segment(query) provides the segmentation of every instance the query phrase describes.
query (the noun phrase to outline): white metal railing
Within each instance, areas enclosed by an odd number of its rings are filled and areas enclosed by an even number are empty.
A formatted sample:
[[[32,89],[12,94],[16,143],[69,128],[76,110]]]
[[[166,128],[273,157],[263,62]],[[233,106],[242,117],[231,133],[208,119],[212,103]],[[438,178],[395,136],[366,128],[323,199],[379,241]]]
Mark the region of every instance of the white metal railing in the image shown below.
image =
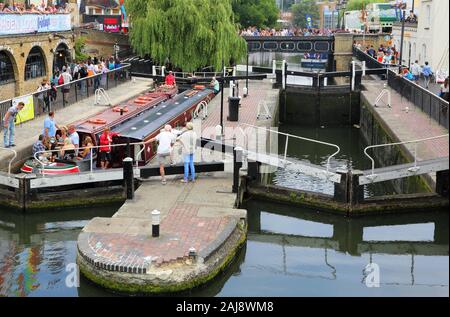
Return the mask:
[[[7,148],[0,147],[0,150],[7,151],[13,153],[13,157],[9,160],[8,165],[8,177],[12,176],[11,175],[11,168],[12,162],[16,159],[17,155],[17,152],[14,150]]]
[[[388,90],[388,86],[385,82],[384,87],[376,99],[375,103],[374,104],[375,107],[378,107],[378,105],[377,105],[382,99],[385,95],[387,95],[388,101],[387,100],[387,105],[390,109],[392,105],[391,100],[391,92],[389,88]]]
[[[143,149],[145,149],[145,146],[146,142],[139,142],[137,143],[121,144],[101,145],[89,147],[81,147],[73,149],[74,150],[79,152],[81,150],[90,149],[90,172],[92,175],[93,171],[93,168],[94,150],[101,148],[107,147],[112,148],[118,147],[135,146],[140,146],[144,145]],[[43,154],[45,154],[60,153],[62,149],[58,149],[56,150],[49,150],[36,152],[34,155],[34,158],[42,167],[44,169],[47,162],[43,161],[43,157],[42,159]],[[45,173],[42,173],[42,177],[45,178]],[[140,151],[139,154],[140,154],[144,151]],[[72,149],[71,149],[67,151],[72,151]],[[136,155],[137,158],[140,155]],[[75,165],[77,161],[74,161]]]
[[[269,129],[261,127],[259,127],[244,123],[241,124],[257,129],[264,130],[270,133],[274,133],[278,135],[282,135],[286,136],[286,139],[284,155],[284,161],[286,165],[287,159],[287,155],[289,140],[290,136],[292,138],[315,143],[328,146],[333,147],[337,149],[337,151],[332,154],[328,157],[327,161],[326,170],[328,175],[329,172],[331,159],[337,155],[340,151],[340,147],[338,145],[325,142],[308,138],[298,136]]]
[[[97,88],[95,92],[95,105],[100,104],[101,96],[105,100],[106,104],[110,106],[112,105],[112,102],[109,96],[104,89],[105,88]]]
[[[372,166],[371,170],[371,174],[366,177],[372,180],[374,180],[377,176],[375,173],[375,162],[374,158],[370,156],[367,152],[369,149],[385,147],[391,146],[411,144],[414,144],[414,166],[409,169],[410,172],[416,172],[421,168],[417,166],[417,145],[422,142],[439,139],[444,138],[448,138],[450,134],[445,134],[447,135],[443,135],[427,138],[415,140],[393,143],[369,146],[364,149],[364,154],[371,160]]]

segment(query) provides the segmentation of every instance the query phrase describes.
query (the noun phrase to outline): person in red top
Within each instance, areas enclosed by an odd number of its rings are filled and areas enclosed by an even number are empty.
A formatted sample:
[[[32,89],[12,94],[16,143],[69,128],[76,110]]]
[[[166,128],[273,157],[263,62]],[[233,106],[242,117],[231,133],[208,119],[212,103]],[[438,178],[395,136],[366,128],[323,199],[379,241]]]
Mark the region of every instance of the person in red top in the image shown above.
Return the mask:
[[[111,152],[112,136],[108,127],[106,127],[103,133],[100,137],[99,144],[100,145],[99,152],[99,156],[101,167],[102,169],[106,169],[108,168],[111,161]]]
[[[169,71],[169,73],[166,77],[165,80],[165,84],[169,86],[175,86],[176,84],[175,78],[172,72],[173,71]]]

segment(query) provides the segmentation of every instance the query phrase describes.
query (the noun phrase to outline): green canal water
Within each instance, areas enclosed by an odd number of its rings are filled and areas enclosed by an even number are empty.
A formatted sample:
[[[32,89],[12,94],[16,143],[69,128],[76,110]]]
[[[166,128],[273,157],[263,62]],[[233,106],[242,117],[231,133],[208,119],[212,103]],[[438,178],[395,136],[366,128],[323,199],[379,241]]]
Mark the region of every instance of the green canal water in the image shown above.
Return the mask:
[[[351,219],[300,208],[251,200],[246,207],[248,211],[249,231],[247,243],[226,271],[205,287],[191,291],[187,296],[433,296],[449,296],[449,211],[420,212],[409,214]],[[0,296],[116,296],[88,282],[81,276],[79,288],[66,287],[66,279],[70,273],[65,270],[75,261],[77,236],[92,217],[110,217],[117,211],[118,205],[102,209],[67,210],[56,212],[23,215],[0,209]],[[342,148],[342,153],[332,161],[332,166],[350,165],[356,168],[366,168],[368,163],[361,153],[364,145],[356,128],[333,128],[305,129],[283,126],[282,131],[339,144]],[[271,181],[278,184],[325,192],[329,192],[334,188],[300,175],[286,175],[280,170],[272,175]],[[329,149],[318,146],[291,142],[288,155],[301,159],[306,159],[317,164],[323,164],[330,153]],[[374,276],[364,269],[370,264],[379,270],[379,284],[367,286],[368,276]],[[368,196],[375,195],[386,188],[370,187],[365,190]],[[285,147],[280,139],[280,149]]]

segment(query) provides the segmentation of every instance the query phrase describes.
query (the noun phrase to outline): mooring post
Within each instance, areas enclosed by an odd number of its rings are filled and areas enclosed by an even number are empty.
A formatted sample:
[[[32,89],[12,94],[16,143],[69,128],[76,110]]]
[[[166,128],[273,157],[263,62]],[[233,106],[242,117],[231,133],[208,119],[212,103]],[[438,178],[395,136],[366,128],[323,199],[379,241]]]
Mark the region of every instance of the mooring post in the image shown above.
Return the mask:
[[[248,161],[248,178],[250,182],[253,181],[259,181],[260,179],[260,163],[255,161]]]
[[[443,197],[449,197],[449,170],[445,170],[443,171],[438,171],[436,174],[436,193]]]
[[[240,170],[243,164],[242,165],[243,152],[242,148],[238,147],[234,147],[233,152],[233,185],[232,192],[234,193],[238,193],[239,189]]]
[[[160,211],[156,210],[153,210],[152,213],[152,237],[159,237],[160,231]]]
[[[134,184],[133,163],[133,159],[129,157],[128,157],[123,160],[123,175],[125,191],[125,195],[127,200],[132,200],[134,197]]]
[[[339,183],[334,183],[334,200],[341,203],[348,203],[348,193],[349,187],[348,189],[349,184],[348,180],[349,176],[349,171],[346,169],[339,169],[335,172],[340,175],[341,175],[341,182]]]
[[[350,175],[349,197],[349,201],[351,205],[359,204],[360,203],[364,201],[364,187],[359,185],[359,177],[363,175],[363,172],[359,170],[351,170],[349,175]]]

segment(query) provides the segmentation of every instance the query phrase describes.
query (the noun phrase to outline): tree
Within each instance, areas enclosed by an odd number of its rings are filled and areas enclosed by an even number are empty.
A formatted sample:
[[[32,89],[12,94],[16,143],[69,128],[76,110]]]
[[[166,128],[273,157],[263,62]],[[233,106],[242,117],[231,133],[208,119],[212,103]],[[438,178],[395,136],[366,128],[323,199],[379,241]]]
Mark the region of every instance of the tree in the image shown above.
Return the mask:
[[[238,28],[234,21],[234,16],[232,10],[231,0],[129,0],[125,3],[131,19],[130,40],[133,49],[142,56],[147,54],[160,63],[164,62],[168,57],[172,64],[180,67],[185,71],[193,71],[201,67],[210,66],[220,69],[223,60],[227,63],[231,60],[240,60],[245,56],[247,49],[247,44],[238,34]]]
[[[88,55],[87,55],[83,52],[86,44],[86,37],[81,36],[77,38],[76,39],[74,44],[75,56],[75,61],[78,62],[85,61],[88,59]]]
[[[245,28],[252,26],[260,28],[274,27],[276,24],[279,17],[279,10],[276,4],[275,0],[234,0],[233,5],[233,10],[236,16],[236,20],[240,23],[241,26]]]
[[[361,10],[364,8],[365,10],[365,6],[370,3],[385,3],[390,1],[388,0],[349,0],[346,6],[346,11]]]
[[[293,17],[293,24],[298,27],[307,28],[306,15],[310,15],[312,19],[313,27],[317,27],[319,22],[320,18],[319,8],[315,0],[301,0],[297,3],[292,5],[291,9]]]

